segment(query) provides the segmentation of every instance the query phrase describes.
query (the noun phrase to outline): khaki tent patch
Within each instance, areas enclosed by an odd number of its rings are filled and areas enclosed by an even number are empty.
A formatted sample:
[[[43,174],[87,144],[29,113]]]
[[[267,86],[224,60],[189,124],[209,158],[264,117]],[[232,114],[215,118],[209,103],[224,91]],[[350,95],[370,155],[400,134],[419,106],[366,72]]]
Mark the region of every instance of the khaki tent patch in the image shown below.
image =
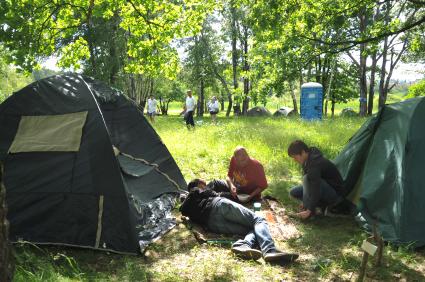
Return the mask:
[[[82,129],[85,123],[87,115],[87,111],[81,112],[59,115],[33,116],[22,116],[19,125],[18,129],[13,142],[9,150],[10,153],[29,152],[59,151],[64,152],[72,152],[79,151],[82,133]]]

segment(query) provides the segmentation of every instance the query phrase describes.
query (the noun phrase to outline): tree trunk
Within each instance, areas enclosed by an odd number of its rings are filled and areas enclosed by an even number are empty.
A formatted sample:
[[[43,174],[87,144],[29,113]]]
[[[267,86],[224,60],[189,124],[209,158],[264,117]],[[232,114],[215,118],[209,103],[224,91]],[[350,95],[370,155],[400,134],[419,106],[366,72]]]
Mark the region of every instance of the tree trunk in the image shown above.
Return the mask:
[[[159,101],[161,113],[163,115],[168,115],[168,107],[169,101],[167,100],[165,100],[161,97],[159,97]]]
[[[367,113],[367,76],[366,78],[367,68],[366,64],[367,60],[367,55],[364,54],[366,46],[365,45],[367,44],[361,44],[360,49],[360,54],[361,52],[360,59],[360,80],[359,78],[360,84],[359,82],[360,90],[360,101],[359,112],[360,116],[365,116]]]
[[[112,65],[110,70],[109,79],[110,85],[114,85],[116,84],[117,76],[119,71],[119,67],[117,55],[116,40],[119,21],[118,23],[119,14],[118,16],[118,10],[114,11],[114,17],[112,18],[113,24],[112,30],[112,34],[110,34],[111,38],[110,47],[110,52],[109,57],[110,55],[110,62],[108,62]]]
[[[380,74],[379,91],[379,101],[378,105],[380,110],[385,104],[386,102],[386,97],[387,95],[385,87],[386,68],[388,49],[388,37],[385,37],[384,42],[382,54],[382,61]]]
[[[228,96],[228,107],[226,113],[226,117],[229,117],[230,115],[230,114],[232,107],[233,103],[232,96],[229,91]]]
[[[364,117],[367,113],[367,75],[366,77],[367,71],[367,57],[366,50],[368,44],[364,43],[360,45],[360,57],[359,64],[360,66],[359,77],[360,96],[359,115]],[[367,12],[364,8],[359,16],[360,24],[359,28],[361,33],[365,32],[367,28]]]
[[[248,27],[244,25],[243,27],[244,29],[243,48],[244,52],[243,57],[244,63],[243,67],[244,73],[243,84],[244,82],[244,96],[242,108],[242,115],[246,115],[249,107],[249,79],[247,75],[250,68],[248,62]]]
[[[370,69],[370,77],[369,90],[368,105],[368,109],[367,113],[368,115],[372,115],[374,103],[374,99],[375,81],[376,72],[377,60],[377,52],[375,51],[372,56],[372,63]]]
[[[325,113],[325,116],[327,116],[328,106],[328,102],[330,98],[331,94],[331,90],[334,74],[336,72],[337,66],[337,59],[333,57],[332,66],[329,67],[330,73],[328,85],[326,89],[324,113]],[[333,114],[332,112],[332,116],[333,118]],[[331,100],[333,100],[332,97]]]
[[[300,90],[304,82],[303,70],[301,68],[299,71],[299,88]]]
[[[8,239],[9,229],[9,224],[6,217],[7,212],[6,203],[6,198],[5,200],[6,193],[5,188],[3,184],[3,167],[0,162],[0,281],[6,281],[4,282],[12,281],[14,269],[13,259],[12,254],[11,247],[10,243]]]
[[[231,35],[232,57],[232,68],[233,84],[233,88],[236,89],[238,88],[237,71],[238,52],[237,47],[237,27],[236,10],[234,1],[231,1],[231,5],[230,9],[231,13]],[[231,109],[232,102],[230,96],[229,101],[228,111],[232,110]],[[236,108],[239,105],[235,105]]]
[[[391,53],[389,71],[385,79],[383,94],[383,106],[386,102],[387,96],[389,92],[395,85],[389,86],[390,82],[393,72],[403,53],[406,51],[407,47],[407,39],[404,39],[403,45],[398,54],[397,55],[394,49],[394,45],[391,49]]]
[[[200,93],[199,98],[197,102],[197,115],[198,117],[202,117],[204,113],[204,99],[205,101],[204,94],[204,81],[202,78],[200,81]]]
[[[371,57],[372,61],[370,69],[370,77],[369,90],[368,105],[368,109],[367,114],[370,116],[373,112],[374,102],[375,88],[376,80],[377,64],[380,57],[379,55],[378,57],[378,53],[375,49]],[[376,8],[374,17],[373,18],[373,22],[377,21],[381,14],[381,4],[378,4]]]
[[[297,100],[296,99],[294,88],[293,82],[291,82],[289,83],[290,87],[290,94],[292,99],[294,112],[297,114],[298,114]]]

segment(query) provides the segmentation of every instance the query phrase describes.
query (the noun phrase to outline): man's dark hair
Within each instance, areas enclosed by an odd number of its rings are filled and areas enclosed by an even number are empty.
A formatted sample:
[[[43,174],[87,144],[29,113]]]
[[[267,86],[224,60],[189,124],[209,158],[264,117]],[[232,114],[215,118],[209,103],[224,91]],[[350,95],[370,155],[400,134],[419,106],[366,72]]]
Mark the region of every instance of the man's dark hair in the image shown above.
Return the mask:
[[[190,193],[194,188],[198,187],[199,182],[200,184],[200,180],[201,179],[197,178],[192,180],[188,183],[187,189]]]
[[[301,155],[302,151],[309,152],[309,148],[303,141],[299,140],[295,140],[289,145],[288,150],[288,155],[291,156],[297,155]]]

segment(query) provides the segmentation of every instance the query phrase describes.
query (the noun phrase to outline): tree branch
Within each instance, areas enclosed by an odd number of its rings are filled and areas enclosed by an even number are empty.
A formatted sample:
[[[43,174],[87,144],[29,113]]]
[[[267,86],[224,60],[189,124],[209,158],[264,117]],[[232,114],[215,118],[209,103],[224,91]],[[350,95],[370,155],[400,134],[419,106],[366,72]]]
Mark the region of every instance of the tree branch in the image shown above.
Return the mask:
[[[141,16],[145,22],[149,25],[149,28],[152,24],[153,25],[163,28],[163,26],[148,19],[145,14],[141,13],[134,3],[133,2],[132,0],[127,0],[132,6],[133,8],[139,16]],[[151,31],[151,28],[150,29]]]
[[[388,88],[388,92],[389,92],[399,83],[395,82],[392,86]]]
[[[360,68],[360,64],[359,63],[349,51],[347,51],[346,54],[350,57],[354,64],[355,62],[356,66]]]
[[[406,25],[399,29],[395,31],[385,32],[379,35],[365,39],[361,40],[352,40],[342,41],[330,42],[320,39],[316,38],[312,38],[304,35],[299,35],[299,36],[309,40],[318,42],[331,47],[336,47],[342,45],[349,44],[353,45],[351,47],[361,44],[370,42],[378,40],[384,38],[388,36],[399,34],[414,28],[420,25],[425,22],[425,14],[423,17],[416,21],[412,23]]]

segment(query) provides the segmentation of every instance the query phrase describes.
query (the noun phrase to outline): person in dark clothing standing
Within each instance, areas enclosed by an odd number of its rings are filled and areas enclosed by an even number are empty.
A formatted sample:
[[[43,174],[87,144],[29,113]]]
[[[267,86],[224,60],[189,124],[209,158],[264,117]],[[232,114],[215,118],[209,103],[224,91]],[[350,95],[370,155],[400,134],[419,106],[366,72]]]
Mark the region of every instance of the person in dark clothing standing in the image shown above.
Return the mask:
[[[302,201],[302,211],[294,215],[302,219],[306,219],[315,215],[316,207],[320,207],[323,211],[328,207],[333,207],[343,202],[346,193],[344,187],[343,180],[338,170],[334,164],[323,156],[319,149],[312,147],[308,147],[302,140],[296,140],[291,143],[288,148],[288,155],[301,165],[303,170],[303,184],[292,188],[289,194],[294,198]]]
[[[245,207],[228,199],[219,196],[217,192],[203,187],[197,187],[198,183],[191,182],[188,186],[189,193],[180,208],[180,212],[191,220],[216,233],[231,234],[246,236],[243,239],[239,240],[232,245],[232,252],[239,257],[246,259],[252,259],[256,260],[263,257],[266,262],[291,262],[298,258],[298,254],[286,253],[277,250],[269,230],[266,220]],[[255,247],[259,246],[260,250]]]

